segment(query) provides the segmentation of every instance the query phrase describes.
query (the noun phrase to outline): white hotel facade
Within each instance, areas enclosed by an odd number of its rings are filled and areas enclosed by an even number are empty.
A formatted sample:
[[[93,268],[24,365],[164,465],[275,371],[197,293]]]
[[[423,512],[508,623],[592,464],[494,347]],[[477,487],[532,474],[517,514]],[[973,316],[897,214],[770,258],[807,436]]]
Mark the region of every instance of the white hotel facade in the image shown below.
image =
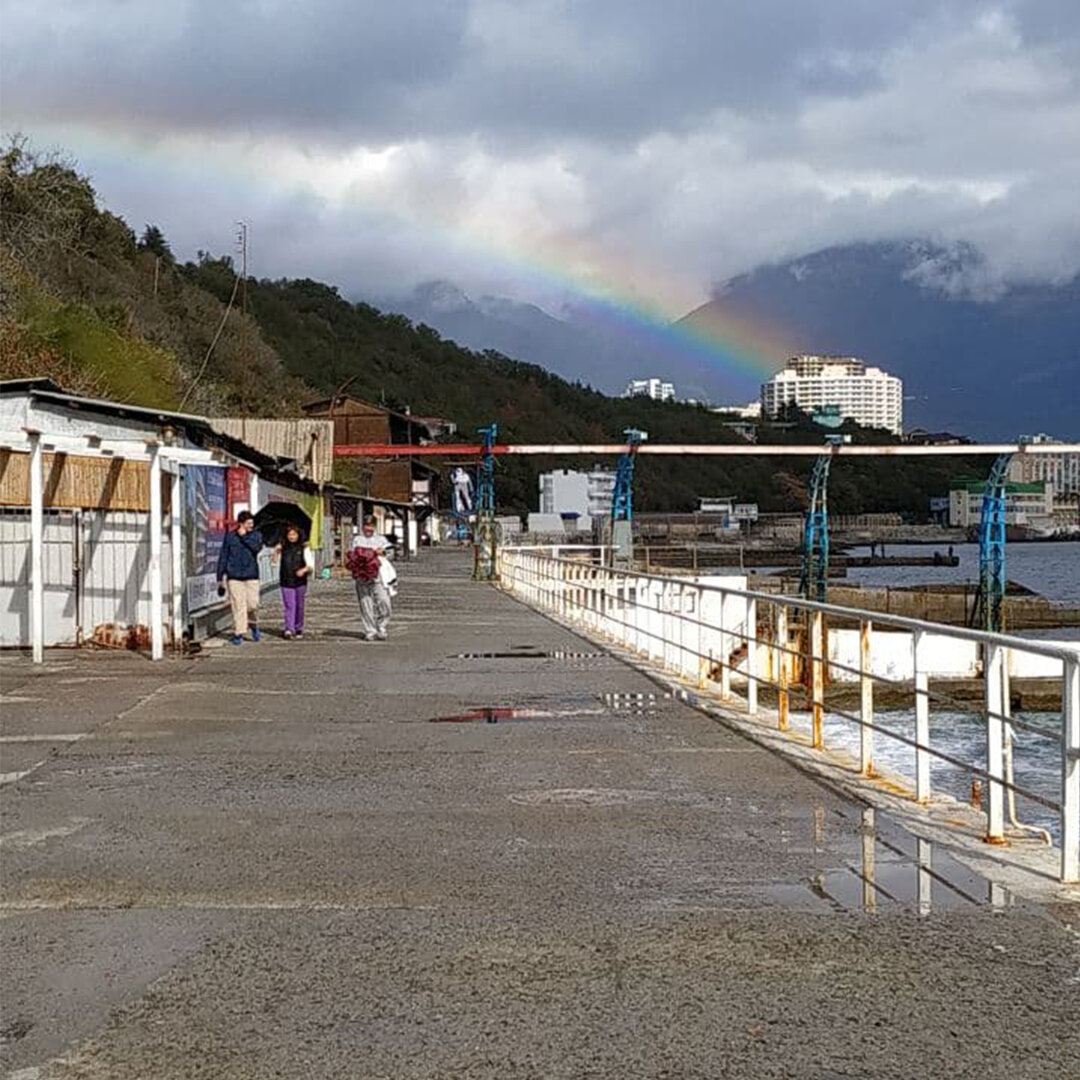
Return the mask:
[[[808,414],[833,405],[844,418],[849,418],[862,426],[886,429],[898,435],[902,433],[903,415],[902,381],[876,367],[867,367],[864,362],[854,357],[799,355],[790,358],[782,369],[760,388],[763,414],[775,417],[788,405],[794,405]]]

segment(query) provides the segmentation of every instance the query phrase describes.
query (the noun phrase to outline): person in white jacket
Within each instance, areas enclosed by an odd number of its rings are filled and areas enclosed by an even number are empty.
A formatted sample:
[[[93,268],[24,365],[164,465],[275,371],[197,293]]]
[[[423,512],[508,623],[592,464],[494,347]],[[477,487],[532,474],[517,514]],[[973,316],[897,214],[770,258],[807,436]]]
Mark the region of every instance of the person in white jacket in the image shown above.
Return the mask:
[[[391,575],[390,582],[396,582],[396,574],[387,554],[388,545],[386,539],[376,533],[376,523],[374,517],[366,517],[363,522],[361,532],[355,539],[347,562],[354,577],[360,609],[363,639],[368,640],[385,640],[392,609],[391,592],[387,585],[387,575]],[[371,577],[365,565],[366,560],[356,558],[365,550],[373,552],[378,561],[377,571]]]

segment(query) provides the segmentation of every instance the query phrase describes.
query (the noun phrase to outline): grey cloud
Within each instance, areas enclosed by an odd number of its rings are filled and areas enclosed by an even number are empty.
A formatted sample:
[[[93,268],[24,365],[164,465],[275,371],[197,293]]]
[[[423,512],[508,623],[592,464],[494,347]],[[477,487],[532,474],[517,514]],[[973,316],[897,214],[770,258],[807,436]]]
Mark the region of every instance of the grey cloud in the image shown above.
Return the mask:
[[[579,4],[526,0],[399,0],[310,0],[304,3],[179,0],[168,6],[77,0],[60,7],[8,0],[3,51],[8,109],[31,117],[123,124],[150,133],[173,129],[284,134],[294,139],[372,145],[408,139],[477,132],[494,142],[545,142],[571,136],[632,141],[657,130],[685,131],[720,107],[761,114],[796,107],[806,95],[859,94],[875,84],[876,60],[938,6],[929,0],[891,6],[859,0],[765,0],[660,4],[652,0],[600,0]],[[975,0],[957,0],[952,9],[976,10]]]
[[[176,0],[168,5],[82,0],[3,0],[2,71],[6,127],[76,132],[69,149],[91,169],[105,200],[136,223],[159,220],[179,251],[227,246],[233,218],[252,218],[260,274],[303,274],[340,281],[345,290],[382,296],[432,277],[450,277],[472,290],[526,294],[538,284],[429,226],[484,217],[490,196],[476,172],[510,170],[499,192],[528,186],[525,202],[504,199],[502,214],[533,212],[552,249],[604,253],[610,264],[647,265],[655,278],[682,276],[699,287],[757,265],[842,242],[919,236],[977,245],[987,259],[971,289],[992,291],[999,281],[1066,277],[1080,268],[1080,233],[1074,205],[1080,179],[1080,8],[1076,0],[802,0],[682,0],[437,0],[310,0],[302,4],[268,0]],[[162,165],[151,178],[95,154],[103,133],[166,143],[180,133],[224,159],[244,145],[301,147],[330,159],[355,149],[396,145],[391,206],[376,207],[360,180],[334,201],[311,190],[285,191],[268,176],[202,176],[199,161]],[[924,273],[944,287],[948,269],[932,265]],[[210,220],[225,242],[205,236]],[[97,134],[80,148],[79,130]]]

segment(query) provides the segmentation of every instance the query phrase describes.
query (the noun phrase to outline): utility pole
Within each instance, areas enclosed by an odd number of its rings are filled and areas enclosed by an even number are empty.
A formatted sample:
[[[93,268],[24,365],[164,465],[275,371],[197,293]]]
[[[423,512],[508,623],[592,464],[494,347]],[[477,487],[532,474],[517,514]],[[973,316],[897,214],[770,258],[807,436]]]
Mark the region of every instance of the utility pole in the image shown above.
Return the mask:
[[[241,256],[241,360],[246,366],[247,358],[247,289],[246,285],[248,273],[248,224],[244,221],[237,222],[238,229],[237,240]]]

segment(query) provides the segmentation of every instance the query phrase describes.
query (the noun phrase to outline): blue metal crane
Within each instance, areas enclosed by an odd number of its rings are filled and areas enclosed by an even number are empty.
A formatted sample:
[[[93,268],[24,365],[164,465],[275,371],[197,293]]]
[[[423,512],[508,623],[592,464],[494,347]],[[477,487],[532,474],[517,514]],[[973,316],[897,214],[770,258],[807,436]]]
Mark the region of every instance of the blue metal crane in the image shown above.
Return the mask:
[[[642,442],[646,441],[648,437],[647,432],[629,428],[624,431],[627,441],[627,448],[618,460],[612,503],[612,521],[632,521],[633,513],[632,484],[633,480],[635,455]]]
[[[489,580],[495,576],[496,554],[495,491],[495,463],[494,448],[498,432],[497,423],[476,430],[482,437],[481,458],[477,477],[476,522],[474,536],[474,579]]]
[[[1006,584],[1005,567],[1007,479],[1012,458],[1012,453],[1003,453],[995,459],[984,489],[980,515],[979,542],[980,577],[975,607],[972,613],[972,625],[980,624],[987,631],[1001,632],[1004,628],[1004,600]]]
[[[811,477],[810,490],[810,500],[804,520],[802,565],[800,580],[800,595],[808,599],[824,602],[826,598],[829,551],[827,500],[828,479],[832,456],[825,454],[816,459]]]
[[[633,551],[632,519],[633,515],[633,480],[635,456],[642,442],[648,439],[647,432],[629,428],[624,431],[627,441],[626,449],[618,459],[612,500],[611,523],[611,559],[613,564],[628,566],[632,563]]]

